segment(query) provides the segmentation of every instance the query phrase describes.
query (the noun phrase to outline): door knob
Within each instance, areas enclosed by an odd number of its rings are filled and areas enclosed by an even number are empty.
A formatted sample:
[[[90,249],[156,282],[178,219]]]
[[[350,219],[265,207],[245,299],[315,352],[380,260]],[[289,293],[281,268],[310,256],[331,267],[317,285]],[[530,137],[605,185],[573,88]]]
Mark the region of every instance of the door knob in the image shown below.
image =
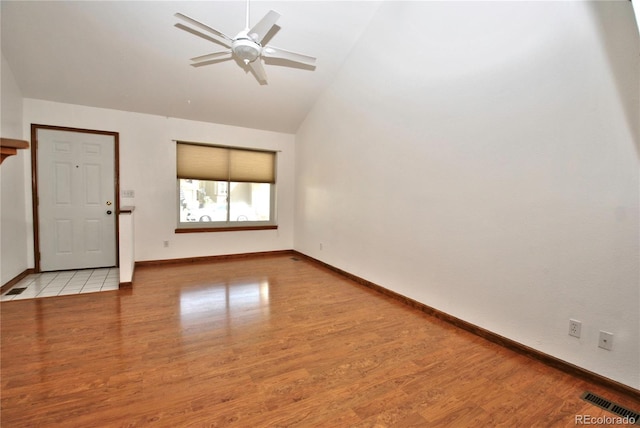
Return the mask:
[[[112,212],[113,211],[109,210],[105,212],[109,215],[113,214],[112,213]]]

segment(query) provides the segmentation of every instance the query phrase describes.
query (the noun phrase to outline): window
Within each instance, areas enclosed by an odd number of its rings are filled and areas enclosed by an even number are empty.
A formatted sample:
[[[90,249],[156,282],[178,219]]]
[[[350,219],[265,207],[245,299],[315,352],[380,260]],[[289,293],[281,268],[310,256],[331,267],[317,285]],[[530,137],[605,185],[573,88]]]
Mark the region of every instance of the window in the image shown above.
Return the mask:
[[[177,147],[177,177],[179,222],[177,231],[189,231],[205,229],[218,230],[275,228],[275,152],[178,142]]]

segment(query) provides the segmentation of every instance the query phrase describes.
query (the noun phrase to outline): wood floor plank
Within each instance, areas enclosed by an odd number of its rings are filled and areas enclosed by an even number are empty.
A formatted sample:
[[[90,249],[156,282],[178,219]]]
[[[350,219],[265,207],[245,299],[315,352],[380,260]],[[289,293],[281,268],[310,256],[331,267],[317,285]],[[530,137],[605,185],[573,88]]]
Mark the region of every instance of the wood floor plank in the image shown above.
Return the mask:
[[[575,426],[575,415],[612,416],[579,398],[586,389],[638,411],[640,403],[634,398],[579,379],[459,329],[350,280],[308,259],[294,260],[287,254],[267,256],[183,264],[145,266],[137,270],[135,286],[128,290],[3,302],[1,306],[1,422],[3,427],[123,427],[154,426],[262,427],[291,426],[306,427]]]

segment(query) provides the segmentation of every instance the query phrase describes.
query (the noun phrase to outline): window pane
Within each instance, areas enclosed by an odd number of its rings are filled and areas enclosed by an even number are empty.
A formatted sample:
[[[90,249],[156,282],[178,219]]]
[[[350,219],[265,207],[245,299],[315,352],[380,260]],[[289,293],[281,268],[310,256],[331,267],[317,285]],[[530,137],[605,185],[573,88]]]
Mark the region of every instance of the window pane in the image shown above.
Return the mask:
[[[271,193],[271,185],[267,183],[243,183],[231,182],[229,191],[230,201],[230,221],[270,221]]]
[[[180,222],[200,222],[221,221],[223,222],[227,220],[227,204],[228,186],[227,182],[184,179],[179,179],[180,191]]]

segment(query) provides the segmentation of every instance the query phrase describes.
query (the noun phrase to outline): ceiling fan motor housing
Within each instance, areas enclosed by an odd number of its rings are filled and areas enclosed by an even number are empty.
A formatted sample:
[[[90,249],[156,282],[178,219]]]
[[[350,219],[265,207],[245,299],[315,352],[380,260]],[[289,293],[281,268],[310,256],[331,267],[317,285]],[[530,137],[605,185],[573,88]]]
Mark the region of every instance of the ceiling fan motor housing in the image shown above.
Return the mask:
[[[246,64],[255,61],[261,55],[262,47],[256,42],[249,38],[235,38],[232,43],[232,50],[235,55],[239,58]]]

